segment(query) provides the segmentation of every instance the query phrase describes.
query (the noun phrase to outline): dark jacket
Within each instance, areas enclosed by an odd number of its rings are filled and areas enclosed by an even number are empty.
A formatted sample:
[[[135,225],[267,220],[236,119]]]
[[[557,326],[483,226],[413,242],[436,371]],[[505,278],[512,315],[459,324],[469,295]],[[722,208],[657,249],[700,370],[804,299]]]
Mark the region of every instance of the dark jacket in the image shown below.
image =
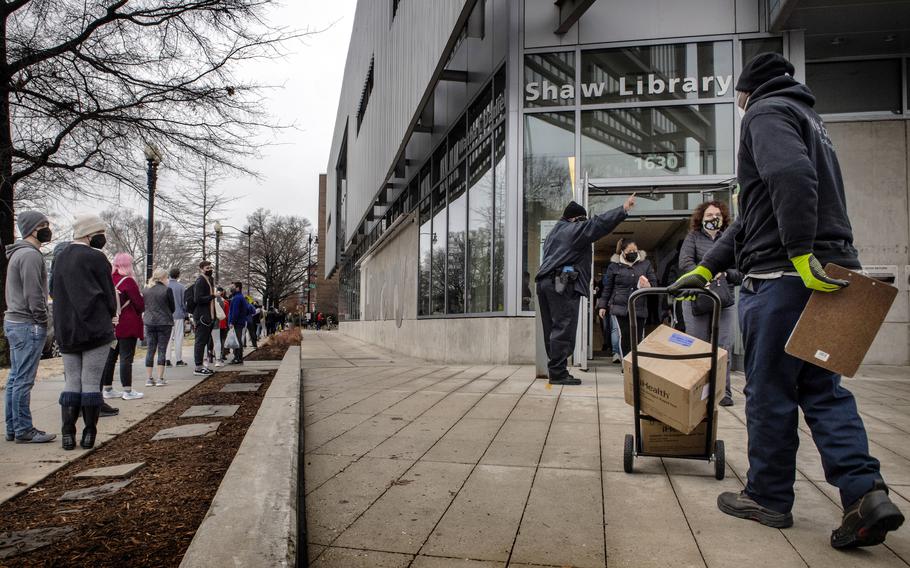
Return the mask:
[[[115,331],[117,339],[126,339],[131,338],[144,339],[144,329],[142,315],[145,309],[144,299],[135,279],[115,273],[112,277],[113,285],[120,295],[121,311]]]
[[[211,325],[215,318],[214,297],[215,299],[215,287],[209,278],[201,274],[197,279],[194,285],[194,294],[193,298],[195,305],[193,312],[194,321],[198,324]]]
[[[639,259],[632,265],[620,261],[619,256],[614,254],[613,260],[606,270],[602,281],[603,291],[596,307],[609,309],[610,314],[617,316],[624,317],[629,315],[628,304],[629,297],[634,290],[638,289],[638,281],[641,276],[645,276],[652,286],[657,286],[657,278],[650,262],[646,260],[644,251],[640,251]],[[645,319],[648,315],[647,303],[642,298],[636,302],[636,318]]]
[[[790,258],[813,252],[821,263],[835,262],[848,268],[860,268],[847,211],[843,182],[835,150],[821,119],[813,109],[815,99],[810,90],[790,77],[782,76],[766,82],[752,93],[742,125],[739,153],[740,216],[702,261],[713,273],[724,271],[736,258],[736,265],[743,274],[794,270]]]
[[[102,252],[79,243],[73,243],[62,249],[54,259],[53,283],[54,295],[53,310],[55,337],[62,353],[79,353],[111,343],[115,338],[112,320],[116,313],[115,294],[111,274],[111,264]]]
[[[174,316],[176,305],[174,293],[172,288],[159,282],[144,290],[145,310],[143,317],[143,322],[148,326],[173,326],[175,318]]]
[[[627,216],[623,207],[619,207],[582,222],[570,222],[562,219],[556,223],[545,240],[541,265],[535,280],[539,281],[546,277],[551,277],[562,270],[563,266],[572,266],[580,274],[575,282],[575,291],[584,296],[588,297],[590,286],[592,258],[592,243],[610,234]]]
[[[719,233],[716,239],[712,239],[706,231],[702,230],[690,231],[684,241],[680,250],[678,265],[680,272],[683,274],[695,269],[705,256],[714,246],[721,237],[724,232]],[[733,267],[729,267],[722,271],[726,272],[726,280],[729,286],[732,298],[734,290],[734,287],[741,284],[743,279],[742,273]]]

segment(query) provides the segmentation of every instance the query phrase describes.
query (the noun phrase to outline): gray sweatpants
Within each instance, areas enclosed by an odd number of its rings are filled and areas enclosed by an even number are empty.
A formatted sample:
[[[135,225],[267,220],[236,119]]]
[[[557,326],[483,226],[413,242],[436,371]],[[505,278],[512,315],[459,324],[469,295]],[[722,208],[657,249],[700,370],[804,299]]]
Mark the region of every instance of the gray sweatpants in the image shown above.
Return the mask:
[[[733,330],[737,311],[735,305],[720,310],[718,346],[728,352],[728,362],[726,372],[725,395],[732,397],[730,374],[732,364]],[[683,314],[686,327],[686,333],[704,341],[710,342],[711,313],[695,315],[692,310],[692,302],[682,301]]]
[[[105,344],[93,349],[77,353],[62,353],[64,369],[65,381],[63,392],[84,393],[100,393],[102,376],[110,348],[110,344]]]

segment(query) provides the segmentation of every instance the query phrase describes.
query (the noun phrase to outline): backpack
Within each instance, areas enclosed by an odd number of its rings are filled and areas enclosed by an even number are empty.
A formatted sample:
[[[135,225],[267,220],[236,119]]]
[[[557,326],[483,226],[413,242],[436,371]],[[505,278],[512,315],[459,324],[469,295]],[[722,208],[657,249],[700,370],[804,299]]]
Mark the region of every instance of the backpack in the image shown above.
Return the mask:
[[[195,295],[195,285],[189,286],[185,289],[184,300],[185,310],[189,313],[194,312],[196,306]]]

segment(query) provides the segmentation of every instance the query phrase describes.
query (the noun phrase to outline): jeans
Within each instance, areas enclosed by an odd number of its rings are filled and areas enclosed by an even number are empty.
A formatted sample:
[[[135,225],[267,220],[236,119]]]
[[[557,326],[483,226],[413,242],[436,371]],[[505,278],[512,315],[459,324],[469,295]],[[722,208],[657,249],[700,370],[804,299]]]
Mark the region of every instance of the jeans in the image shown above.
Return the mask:
[[[171,335],[168,342],[167,355],[174,354],[172,359],[174,363],[179,362],[183,360],[183,347],[184,331],[185,327],[184,323],[185,319],[175,319]]]
[[[114,371],[119,356],[120,363],[119,367],[120,373],[120,381],[122,386],[128,389],[132,387],[132,367],[137,344],[139,338],[125,338],[117,340],[116,346],[109,349],[107,360],[103,370],[102,379],[102,386],[107,387],[112,386]]]
[[[852,394],[841,386],[839,375],[786,354],[784,347],[810,296],[810,292],[798,277],[785,276],[774,280],[748,280],[741,290],[739,313],[744,342],[746,384],[745,388],[749,467],[745,492],[762,506],[781,513],[789,512],[793,506],[798,438],[798,408],[802,410],[821,458],[826,480],[839,489],[842,505],[846,509],[871,489],[876,481],[881,479],[879,461],[869,455],[867,435]]]
[[[608,314],[608,319],[610,331],[611,347],[614,355],[620,355],[620,337],[619,324],[616,316]]]
[[[730,377],[732,364],[733,331],[736,315],[736,309],[733,305],[721,310],[719,322],[719,329],[718,346],[728,352],[728,361],[726,372],[725,396],[732,397],[732,391]],[[707,342],[711,342],[711,313],[696,315],[693,311],[691,301],[681,301],[685,325],[686,333]]]
[[[153,368],[154,356],[157,350],[157,366],[163,366],[166,364],[168,341],[172,331],[172,325],[145,325],[147,345],[147,352],[145,362],[146,368]]]
[[[205,352],[211,337],[213,324],[210,318],[200,318],[196,326],[194,346],[194,361],[196,369],[203,368]]]
[[[5,403],[6,433],[21,437],[26,435],[33,428],[32,417],[30,411],[30,394],[35,381],[39,362],[47,336],[47,326],[25,323],[4,322],[4,330],[10,349],[11,366],[5,393]]]

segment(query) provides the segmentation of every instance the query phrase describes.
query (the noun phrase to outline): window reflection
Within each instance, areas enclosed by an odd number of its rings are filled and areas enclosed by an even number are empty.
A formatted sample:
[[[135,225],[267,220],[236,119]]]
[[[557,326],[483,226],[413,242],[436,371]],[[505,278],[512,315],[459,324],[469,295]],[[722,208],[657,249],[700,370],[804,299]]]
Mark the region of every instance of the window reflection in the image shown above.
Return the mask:
[[[462,162],[449,177],[449,183],[450,195],[448,217],[448,254],[447,277],[447,313],[454,314],[465,313],[465,276],[467,196],[465,192],[464,173],[464,165]]]
[[[443,182],[433,193],[433,211],[432,230],[430,239],[432,252],[431,267],[431,281],[430,290],[432,314],[444,314],[446,306],[445,298],[446,286],[446,271],[447,214],[446,203],[445,185]]]
[[[575,52],[558,52],[556,53],[525,55],[525,107],[565,106],[575,104]]]

